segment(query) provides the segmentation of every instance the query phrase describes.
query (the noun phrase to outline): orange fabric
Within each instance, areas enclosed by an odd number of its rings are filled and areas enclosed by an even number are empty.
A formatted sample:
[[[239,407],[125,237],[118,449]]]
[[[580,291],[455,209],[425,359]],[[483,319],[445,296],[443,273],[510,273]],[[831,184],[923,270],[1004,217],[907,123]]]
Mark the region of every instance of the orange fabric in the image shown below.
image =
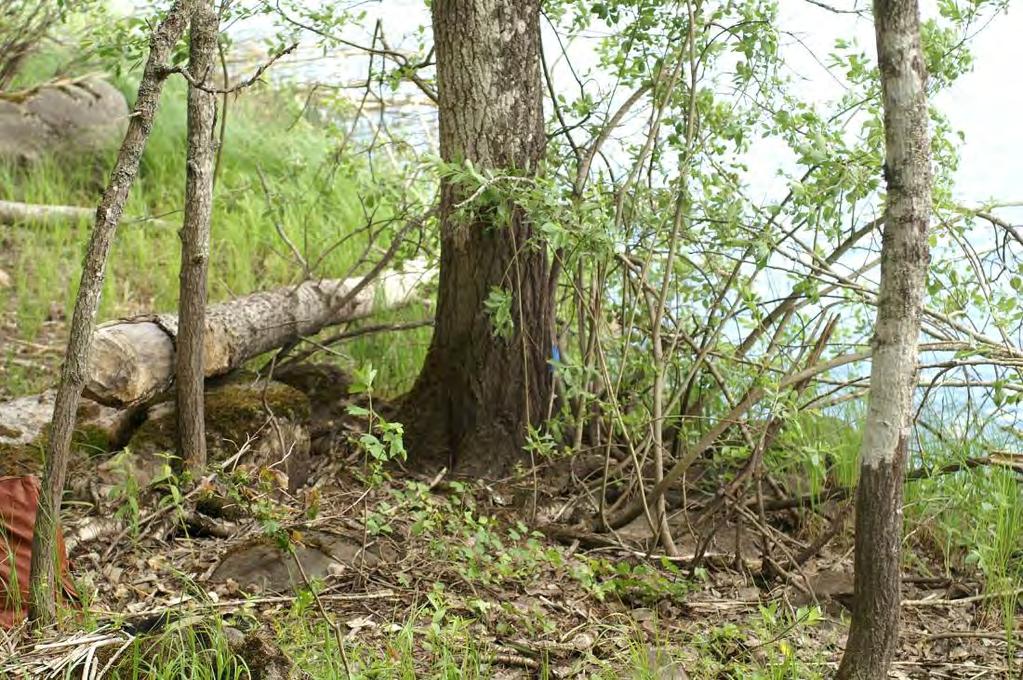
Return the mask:
[[[27,615],[28,590],[33,532],[41,488],[38,479],[33,476],[17,477],[0,477],[0,627],[10,629]],[[58,527],[57,546],[60,564],[60,575],[66,595],[74,597],[75,592],[70,579],[67,556],[62,534]],[[11,580],[12,570],[16,577],[17,592],[15,593]]]

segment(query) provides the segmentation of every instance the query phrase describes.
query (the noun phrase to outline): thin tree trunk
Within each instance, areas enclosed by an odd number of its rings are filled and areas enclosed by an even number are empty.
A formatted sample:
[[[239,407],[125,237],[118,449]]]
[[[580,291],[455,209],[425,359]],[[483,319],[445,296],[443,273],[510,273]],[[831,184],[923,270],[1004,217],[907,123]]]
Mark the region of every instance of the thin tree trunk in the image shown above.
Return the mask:
[[[215,94],[190,84],[188,92],[188,141],[184,219],[180,235],[182,246],[179,303],[179,321],[176,351],[177,412],[178,455],[191,470],[200,471],[206,466],[206,451],[204,417],[204,348],[208,263],[209,259],[215,149],[214,132],[216,109]],[[194,82],[202,84],[211,82],[217,43],[218,18],[212,0],[197,0],[191,20],[189,69]]]
[[[900,555],[903,522],[902,509],[903,480],[917,367],[918,347],[924,288],[929,260],[927,234],[931,204],[931,190],[926,91],[926,70],[921,47],[917,0],[874,0],[874,16],[885,124],[887,201],[881,261],[881,279],[872,358],[871,381],[856,501],[854,604],[851,629],[837,677],[841,680],[877,680],[886,676],[898,642],[901,580]]]
[[[476,189],[443,178],[440,211],[442,245],[436,326],[423,370],[404,403],[403,414],[411,456],[429,466],[449,465],[473,474],[498,474],[527,459],[522,450],[528,426],[543,420],[553,382],[549,362],[554,338],[547,252],[522,208],[500,194],[514,184],[495,183],[485,194],[460,208]],[[539,18],[540,0],[435,0],[432,5],[439,93],[440,150],[443,160],[456,163],[471,161],[475,167],[527,178],[537,174],[546,143],[543,126]],[[509,297],[510,327],[500,329],[491,302]]]
[[[184,31],[189,0],[181,0],[174,4],[151,38],[150,51],[126,134],[108,184],[96,212],[96,219],[85,260],[54,408],[51,430],[46,449],[46,461],[33,541],[31,572],[29,617],[35,627],[52,625],[56,618],[54,577],[56,561],[56,533],[66,472],[68,453],[78,407],[86,378],[92,335],[101,294],[107,257],[130,189],[136,177],[145,145],[150,133],[172,50]]]

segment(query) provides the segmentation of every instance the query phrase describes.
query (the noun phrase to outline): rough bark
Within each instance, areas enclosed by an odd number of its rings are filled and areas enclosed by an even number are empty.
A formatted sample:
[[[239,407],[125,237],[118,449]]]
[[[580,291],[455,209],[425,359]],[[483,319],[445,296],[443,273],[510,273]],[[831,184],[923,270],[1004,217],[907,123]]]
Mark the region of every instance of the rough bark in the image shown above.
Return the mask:
[[[422,372],[402,406],[411,457],[426,467],[447,465],[472,474],[498,474],[524,459],[522,447],[527,426],[543,419],[551,387],[552,308],[548,288],[549,264],[544,246],[538,243],[527,214],[500,193],[508,186],[494,185],[489,193],[458,209],[475,189],[443,179],[440,212],[442,250],[435,330]],[[544,149],[540,60],[539,0],[434,0],[432,10],[439,95],[440,152],[444,161],[465,162],[500,173],[529,177],[537,174]],[[484,304],[495,288],[511,295],[512,328],[501,334]]]
[[[198,471],[205,467],[206,457],[204,418],[204,332],[207,295],[207,276],[210,246],[210,231],[213,197],[213,180],[215,149],[214,130],[216,111],[215,95],[190,83],[188,93],[187,122],[187,151],[184,220],[180,235],[182,245],[179,298],[179,330],[176,344],[177,448],[179,456],[191,469]],[[193,80],[199,84],[210,83],[217,44],[218,17],[211,0],[196,0],[191,21],[189,69]]]
[[[240,366],[249,359],[315,333],[329,326],[362,318],[384,309],[400,307],[415,300],[417,289],[433,275],[418,263],[408,263],[405,271],[384,271],[363,287],[363,277],[340,280],[308,281],[296,286],[255,293],[207,308],[203,342],[204,374],[207,378],[224,374]],[[115,406],[128,406],[144,403],[167,391],[173,384],[178,318],[171,314],[145,316],[103,324],[96,331],[87,376],[86,394],[100,403]]]
[[[927,236],[931,199],[925,65],[921,49],[917,0],[874,0],[875,27],[884,111],[887,199],[881,261],[881,279],[873,351],[867,418],[861,452],[861,469],[856,502],[855,571],[853,616],[848,642],[837,677],[842,680],[873,680],[886,677],[898,643],[900,588],[900,549],[902,537],[902,484],[912,412],[924,287],[929,259]]]
[[[86,380],[89,351],[103,284],[106,261],[130,189],[136,177],[144,148],[151,131],[171,52],[184,31],[189,0],[174,3],[166,17],[152,35],[148,57],[127,131],[106,189],[99,204],[85,260],[54,408],[50,437],[47,444],[43,486],[33,541],[29,617],[35,627],[52,625],[56,618],[54,577],[56,534],[71,439],[75,424],[75,416]]]

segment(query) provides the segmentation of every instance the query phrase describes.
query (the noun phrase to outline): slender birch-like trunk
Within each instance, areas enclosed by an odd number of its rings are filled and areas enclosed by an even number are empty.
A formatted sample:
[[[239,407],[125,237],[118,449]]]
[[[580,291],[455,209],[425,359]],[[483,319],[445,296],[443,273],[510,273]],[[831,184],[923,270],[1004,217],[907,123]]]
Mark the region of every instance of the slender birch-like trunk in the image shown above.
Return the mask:
[[[137,175],[142,155],[152,127],[172,51],[185,30],[190,0],[176,2],[150,39],[150,50],[129,124],[109,181],[96,212],[95,222],[82,270],[82,276],[70,327],[69,336],[56,397],[50,435],[47,443],[44,474],[34,533],[31,566],[29,618],[35,628],[54,624],[56,617],[55,591],[56,537],[70,445],[77,410],[85,383],[96,314],[99,306],[108,254],[131,187]]]
[[[911,422],[923,298],[929,259],[927,234],[931,207],[931,183],[925,65],[921,47],[917,0],[874,0],[875,30],[884,112],[887,196],[881,263],[881,279],[872,358],[870,390],[856,502],[855,570],[853,616],[847,645],[837,677],[841,680],[876,680],[886,677],[898,643],[900,605],[903,477]]]
[[[206,465],[206,450],[204,416],[204,347],[208,264],[209,260],[215,150],[214,130],[216,113],[215,94],[190,83],[188,92],[186,185],[183,227],[180,232],[182,248],[180,273],[179,318],[176,352],[177,416],[178,454],[191,470],[200,471]],[[199,0],[194,7],[191,20],[189,69],[193,81],[199,85],[211,83],[217,44],[218,17],[212,0]]]

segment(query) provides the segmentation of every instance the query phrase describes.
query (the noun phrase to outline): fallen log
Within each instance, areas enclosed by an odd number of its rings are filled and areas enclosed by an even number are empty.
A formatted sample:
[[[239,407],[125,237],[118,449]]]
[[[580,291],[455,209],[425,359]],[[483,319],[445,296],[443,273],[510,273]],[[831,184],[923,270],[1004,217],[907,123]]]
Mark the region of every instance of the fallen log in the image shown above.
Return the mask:
[[[0,201],[0,223],[7,224],[21,223],[41,226],[60,225],[92,220],[95,215],[95,209],[71,206],[30,204],[11,201]]]
[[[76,206],[33,204],[12,201],[0,200],[0,224],[12,225],[19,224],[38,227],[61,226],[72,224],[91,222],[95,219],[96,209]],[[164,227],[175,225],[167,220],[145,218],[137,221],[153,224]],[[125,220],[126,225],[134,220]]]
[[[383,271],[367,285],[361,277],[338,280],[307,281],[296,286],[255,293],[208,308],[205,327],[204,352],[206,378],[222,375],[240,366],[247,360],[316,333],[326,327],[366,317],[373,313],[406,305],[417,299],[416,290],[433,276],[422,263],[408,263],[403,271]],[[112,322],[97,327],[90,359],[86,395],[99,403],[121,407],[143,404],[169,389],[174,376],[174,342],[177,332],[177,316],[163,313]]]

